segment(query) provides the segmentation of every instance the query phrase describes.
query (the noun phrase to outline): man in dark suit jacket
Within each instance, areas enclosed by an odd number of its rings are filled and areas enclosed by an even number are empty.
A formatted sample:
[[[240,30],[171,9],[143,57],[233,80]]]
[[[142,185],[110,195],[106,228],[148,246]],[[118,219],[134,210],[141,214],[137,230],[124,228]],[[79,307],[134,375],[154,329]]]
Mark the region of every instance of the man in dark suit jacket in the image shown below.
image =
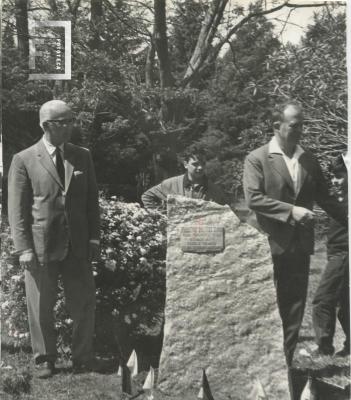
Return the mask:
[[[269,143],[255,150],[248,155],[245,161],[244,172],[244,190],[248,207],[255,212],[258,223],[261,229],[267,233],[272,255],[274,270],[274,281],[276,289],[278,307],[282,321],[284,338],[284,350],[289,371],[288,376],[291,399],[299,400],[306,380],[297,374],[291,367],[295,348],[297,344],[299,331],[303,318],[307,292],[310,256],[313,252],[314,242],[313,222],[314,220],[313,205],[316,201],[324,210],[343,224],[347,225],[347,218],[343,210],[329,194],[328,189],[318,162],[311,153],[303,150],[298,144],[302,133],[303,121],[302,107],[296,103],[292,102],[281,106],[274,115],[274,136]]]
[[[53,100],[44,104],[40,110],[40,124],[44,132],[42,139],[37,143],[14,156],[10,167],[8,183],[8,197],[9,219],[15,248],[19,256],[20,264],[25,268],[25,281],[29,323],[33,351],[38,370],[37,375],[41,378],[49,378],[54,372],[57,353],[53,311],[56,301],[58,276],[62,276],[67,306],[73,321],[72,356],[74,368],[95,369],[96,361],[93,355],[92,343],[94,328],[95,300],[95,287],[90,260],[98,256],[99,248],[99,216],[98,191],[92,159],[89,150],[69,143],[72,129],[73,113],[64,101]]]
[[[183,164],[186,171],[185,174],[169,178],[163,181],[159,184],[147,190],[142,196],[142,201],[146,209],[160,209],[165,208],[168,195],[179,195],[191,198],[201,199],[218,203],[223,205],[227,203],[226,197],[222,190],[216,185],[209,181],[205,174],[204,170],[206,161],[205,155],[203,151],[195,146],[191,146],[185,150],[183,157]]]

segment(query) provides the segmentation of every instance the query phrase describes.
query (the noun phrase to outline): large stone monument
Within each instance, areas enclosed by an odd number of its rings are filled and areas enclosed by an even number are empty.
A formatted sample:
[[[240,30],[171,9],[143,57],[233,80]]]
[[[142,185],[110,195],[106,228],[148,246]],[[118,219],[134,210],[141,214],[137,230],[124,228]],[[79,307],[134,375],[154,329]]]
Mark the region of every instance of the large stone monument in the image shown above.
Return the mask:
[[[283,353],[281,324],[277,310],[275,293],[272,278],[272,263],[267,238],[249,225],[241,222],[229,207],[210,202],[177,196],[168,196],[167,290],[164,341],[160,364],[159,388],[164,394],[176,398],[196,398],[202,378],[202,369],[205,369],[215,400],[233,399],[242,400],[248,399],[257,378],[261,381],[268,395],[273,391],[277,399],[288,398],[285,361]]]

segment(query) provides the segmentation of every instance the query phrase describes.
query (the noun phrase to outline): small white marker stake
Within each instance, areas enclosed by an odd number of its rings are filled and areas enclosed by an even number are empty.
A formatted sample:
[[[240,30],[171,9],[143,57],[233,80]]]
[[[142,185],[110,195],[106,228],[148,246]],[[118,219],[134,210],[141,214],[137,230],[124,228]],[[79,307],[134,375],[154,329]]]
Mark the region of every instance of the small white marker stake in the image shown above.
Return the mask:
[[[265,392],[262,384],[259,378],[256,378],[255,381],[255,385],[251,393],[250,394],[250,399],[255,400],[268,400],[268,398]]]
[[[131,377],[135,377],[138,373],[138,363],[137,356],[135,350],[133,350],[129,359],[127,363],[127,367],[130,369],[131,373]]]
[[[154,374],[154,370],[150,365],[150,369],[148,374],[145,380],[143,387],[143,389],[147,389],[152,390],[154,387],[154,383],[155,379]]]
[[[204,399],[204,392],[202,386],[200,389],[197,397],[200,399]]]
[[[303,391],[301,395],[301,400],[310,400],[311,398],[311,379],[308,379],[308,380]]]

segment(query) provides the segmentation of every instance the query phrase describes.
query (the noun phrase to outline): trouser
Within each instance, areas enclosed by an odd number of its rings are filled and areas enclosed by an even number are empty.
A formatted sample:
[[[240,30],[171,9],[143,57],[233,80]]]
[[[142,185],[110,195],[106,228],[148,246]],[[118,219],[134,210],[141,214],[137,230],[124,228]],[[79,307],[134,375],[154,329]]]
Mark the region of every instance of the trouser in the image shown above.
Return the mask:
[[[74,362],[84,362],[93,357],[92,345],[95,321],[95,286],[91,266],[87,261],[76,257],[70,250],[65,259],[61,261],[44,264],[38,264],[36,268],[25,271],[25,281],[28,315],[32,346],[35,361],[37,364],[47,361],[55,361],[57,356],[55,323],[54,318],[54,308],[57,299],[58,283],[58,276],[62,276],[66,305],[73,322],[72,345],[72,358]]]
[[[283,328],[283,339],[284,349],[288,371],[288,376],[290,395],[292,400],[299,400],[304,387],[307,381],[306,377],[293,369],[292,364],[295,349],[298,341],[298,337],[303,318],[307,294],[310,256],[299,248],[287,251],[282,254],[272,256],[274,269],[274,282],[276,290],[277,302]]]
[[[348,252],[343,252],[329,257],[327,265],[324,271],[320,282],[314,297],[313,304],[313,324],[315,332],[317,344],[322,347],[324,346],[329,347],[333,345],[333,341],[336,323],[336,316],[338,318],[346,337],[345,345],[348,349],[350,345],[350,310],[349,287],[349,265]],[[337,308],[339,305],[339,310],[337,315]]]

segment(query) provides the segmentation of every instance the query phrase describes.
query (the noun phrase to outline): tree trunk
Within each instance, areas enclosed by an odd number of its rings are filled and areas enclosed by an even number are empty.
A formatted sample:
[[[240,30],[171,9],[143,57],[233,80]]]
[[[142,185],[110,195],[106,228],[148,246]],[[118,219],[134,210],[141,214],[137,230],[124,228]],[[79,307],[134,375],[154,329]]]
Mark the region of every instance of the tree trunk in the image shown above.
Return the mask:
[[[92,39],[90,42],[90,47],[93,49],[99,49],[101,44],[100,34],[101,28],[101,24],[103,13],[102,0],[91,0],[91,15],[90,24],[92,35]]]
[[[213,39],[217,31],[218,26],[222,19],[224,10],[229,0],[213,0],[209,8],[204,20],[198,39],[197,43],[191,58],[189,64],[183,80],[187,81],[196,74],[198,70],[203,64],[206,59],[211,48]]]
[[[145,68],[145,82],[147,87],[153,87],[154,83],[154,79],[153,75],[154,71],[155,53],[155,50],[154,41],[152,37],[151,39],[150,45],[148,48],[146,61]]]
[[[71,13],[71,17],[72,35],[74,31],[78,15],[78,10],[80,6],[81,0],[73,0],[73,4],[71,1],[72,0],[66,0],[66,2],[68,6],[69,12]]]
[[[154,36],[155,42],[155,46],[159,62],[160,78],[160,82],[161,88],[169,87],[173,85],[174,81],[171,71],[168,52],[167,26],[166,25],[166,9],[165,0],[154,0],[154,9],[155,15],[154,24],[155,22],[154,29],[155,33]]]
[[[57,14],[58,10],[56,0],[48,0],[48,3],[51,10],[51,12],[55,17]]]
[[[16,27],[18,44],[18,48],[19,52],[24,60],[27,60],[29,55],[29,40],[28,21],[27,0],[15,0],[15,11]]]
[[[206,15],[199,35],[197,43],[182,81],[182,86],[189,85],[198,79],[198,78],[208,66],[215,62],[224,44],[229,42],[235,33],[250,20],[260,16],[267,15],[285,8],[290,8],[327,7],[328,2],[310,3],[291,3],[286,0],[282,0],[281,3],[275,2],[273,8],[267,9],[265,4],[265,9],[254,11],[248,14],[239,21],[227,31],[224,35],[222,33],[220,40],[213,46],[213,40],[217,32],[218,27],[222,20],[225,8],[229,0],[212,0],[211,4]]]

